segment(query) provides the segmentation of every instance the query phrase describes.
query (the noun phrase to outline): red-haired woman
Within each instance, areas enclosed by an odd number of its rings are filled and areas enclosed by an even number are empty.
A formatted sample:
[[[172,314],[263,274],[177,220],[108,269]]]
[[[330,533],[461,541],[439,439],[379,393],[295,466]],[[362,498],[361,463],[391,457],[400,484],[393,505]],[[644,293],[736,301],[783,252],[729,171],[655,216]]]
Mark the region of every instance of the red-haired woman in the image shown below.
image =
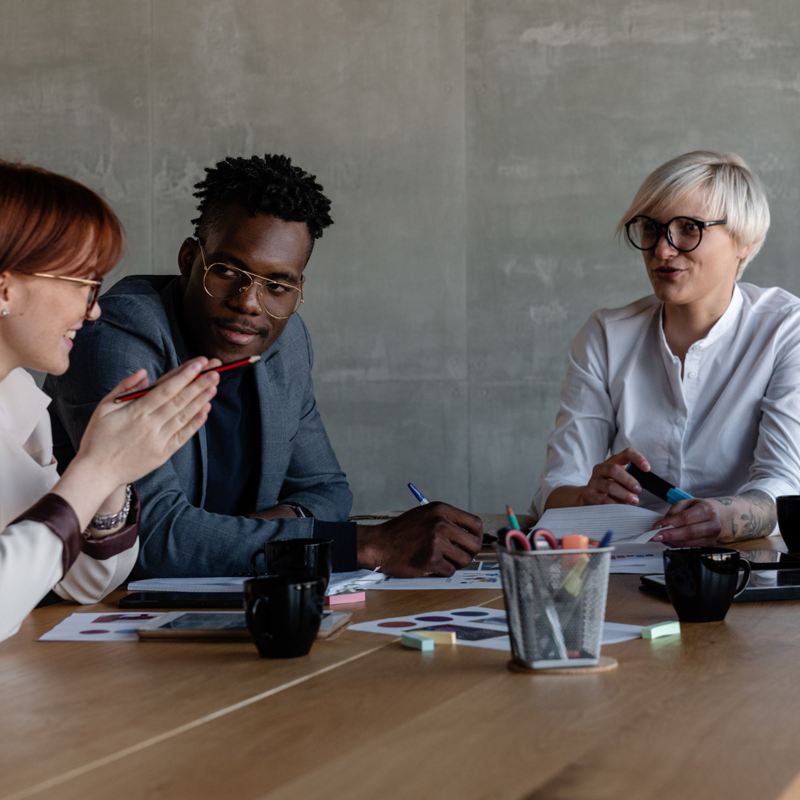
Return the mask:
[[[74,460],[59,478],[53,458],[47,399],[24,369],[60,374],[67,370],[73,337],[84,321],[99,318],[98,296],[102,277],[118,262],[123,244],[123,231],[116,216],[101,198],[80,183],[35,167],[0,162],[0,641],[15,632],[23,618],[49,590],[77,602],[96,602],[126,579],[137,557],[138,501],[129,484],[166,461],[205,422],[218,378],[216,372],[194,380],[210,362],[202,358],[192,360],[165,378],[155,389],[137,401],[115,404],[114,396],[148,384],[144,369],[123,380],[97,407]]]

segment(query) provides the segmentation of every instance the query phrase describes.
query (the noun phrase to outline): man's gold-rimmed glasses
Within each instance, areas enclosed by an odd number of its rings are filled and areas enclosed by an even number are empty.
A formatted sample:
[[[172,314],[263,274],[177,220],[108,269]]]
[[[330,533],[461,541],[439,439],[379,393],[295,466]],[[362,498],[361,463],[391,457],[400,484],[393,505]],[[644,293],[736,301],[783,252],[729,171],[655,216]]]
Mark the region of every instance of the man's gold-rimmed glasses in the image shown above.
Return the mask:
[[[197,238],[204,270],[203,287],[208,295],[216,299],[230,298],[248,292],[255,283],[257,296],[265,312],[274,319],[280,320],[287,319],[298,310],[303,301],[303,292],[302,287],[260,276],[224,262],[214,262],[207,265],[202,242]]]
[[[83,278],[46,273],[28,273],[36,277],[61,280],[79,284],[89,287],[89,292],[87,298],[87,308],[85,318],[88,320],[93,307],[98,300],[102,284],[102,280]]]

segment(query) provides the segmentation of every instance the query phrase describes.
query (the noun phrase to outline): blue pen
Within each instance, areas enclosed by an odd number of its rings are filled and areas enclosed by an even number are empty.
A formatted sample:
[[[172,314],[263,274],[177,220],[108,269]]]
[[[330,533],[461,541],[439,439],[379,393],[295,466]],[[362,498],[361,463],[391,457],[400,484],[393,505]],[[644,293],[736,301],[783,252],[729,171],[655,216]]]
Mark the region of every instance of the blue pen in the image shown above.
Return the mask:
[[[613,536],[613,530],[608,530],[601,540],[599,544],[599,548],[605,548],[610,546]]]
[[[423,494],[415,485],[414,483],[410,482],[407,485],[409,489],[412,493],[420,505],[428,504],[429,502],[427,498]]]

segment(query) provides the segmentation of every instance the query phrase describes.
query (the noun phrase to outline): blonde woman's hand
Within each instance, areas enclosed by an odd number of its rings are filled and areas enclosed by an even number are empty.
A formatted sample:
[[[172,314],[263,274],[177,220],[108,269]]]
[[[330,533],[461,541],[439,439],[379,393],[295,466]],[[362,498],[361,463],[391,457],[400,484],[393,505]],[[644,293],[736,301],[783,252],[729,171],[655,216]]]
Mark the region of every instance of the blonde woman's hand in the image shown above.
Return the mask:
[[[579,505],[594,505],[616,503],[637,505],[642,489],[638,482],[625,468],[631,462],[644,471],[650,471],[650,466],[645,457],[634,448],[628,448],[613,455],[604,461],[594,466],[590,480],[586,486],[579,489]]]
[[[97,406],[84,433],[76,459],[91,464],[99,471],[98,477],[109,481],[112,487],[135,481],[160,466],[191,438],[206,421],[210,408],[210,400],[216,393],[219,375],[213,372],[198,377],[199,372],[220,365],[220,360],[200,357],[189,361],[160,378],[146,395],[134,400],[114,403],[116,396],[148,387],[146,370],[139,370],[121,381]]]

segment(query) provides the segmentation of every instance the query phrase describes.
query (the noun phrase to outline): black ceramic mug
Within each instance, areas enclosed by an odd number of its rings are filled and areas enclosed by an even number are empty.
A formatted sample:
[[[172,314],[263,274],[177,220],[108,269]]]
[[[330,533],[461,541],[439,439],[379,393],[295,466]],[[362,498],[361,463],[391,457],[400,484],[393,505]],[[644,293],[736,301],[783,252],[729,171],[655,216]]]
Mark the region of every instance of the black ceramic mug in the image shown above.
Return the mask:
[[[669,597],[681,621],[688,622],[706,622],[723,620],[735,596],[744,591],[750,576],[750,565],[737,550],[718,547],[685,547],[665,550],[663,554],[665,581]],[[739,570],[744,570],[743,579],[739,579]]]
[[[247,625],[261,657],[274,658],[292,658],[308,654],[318,632],[323,612],[324,589],[322,580],[298,580],[281,576],[264,576],[244,581],[244,600]]]
[[[777,519],[780,532],[789,552],[794,553],[800,552],[800,496],[796,495],[777,496]]]
[[[266,542],[251,558],[251,570],[253,575],[279,575],[299,579],[322,579],[326,590],[330,580],[333,539],[295,538],[293,539],[279,539]]]

